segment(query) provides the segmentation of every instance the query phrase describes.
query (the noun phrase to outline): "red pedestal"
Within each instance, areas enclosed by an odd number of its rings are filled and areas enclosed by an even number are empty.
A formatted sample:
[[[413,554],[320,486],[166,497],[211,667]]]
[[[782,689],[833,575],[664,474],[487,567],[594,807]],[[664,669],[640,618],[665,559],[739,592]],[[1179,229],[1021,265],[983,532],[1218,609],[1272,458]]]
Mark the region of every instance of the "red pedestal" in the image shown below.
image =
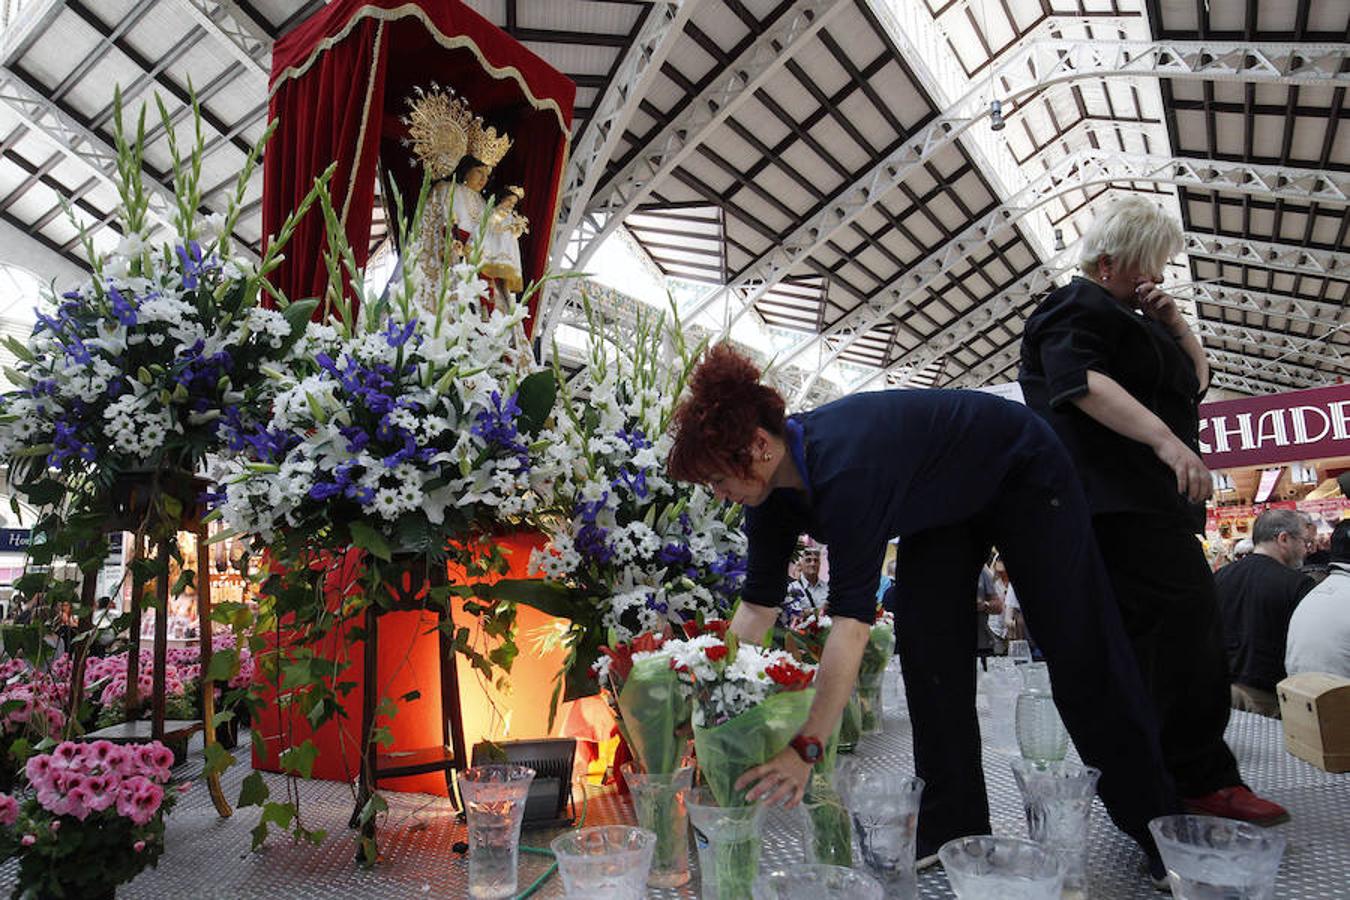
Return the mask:
[[[557,620],[523,606],[518,613],[517,642],[521,650],[504,691],[488,684],[461,659],[458,663],[467,747],[485,738],[497,739],[547,737],[547,707],[554,679],[562,664],[562,651],[539,654],[532,648],[541,628],[554,627]],[[433,746],[439,743],[441,703],[437,661],[436,616],[429,612],[390,612],[381,617],[379,633],[379,681],[382,696],[396,699],[417,690],[419,699],[398,702],[398,714],[379,723],[388,725],[394,739],[392,749]],[[267,752],[253,755],[254,768],[280,772],[278,757],[282,751],[311,737],[320,751],[312,773],[317,779],[353,781],[358,773],[363,669],[363,643],[345,641],[345,629],[331,633],[317,650],[321,656],[340,662],[339,682],[352,682],[356,685],[341,701],[343,713],[315,731],[299,713],[279,710],[269,685],[262,684],[266,708],[253,724],[267,739]],[[505,535],[497,542],[507,553],[510,569],[505,578],[525,578],[531,550],[542,545],[543,537],[536,534]],[[445,794],[444,778],[435,774],[385,780],[379,784],[382,789]],[[455,623],[476,629],[476,620],[463,612],[460,603],[455,604]],[[463,583],[463,574],[451,567],[450,583]]]

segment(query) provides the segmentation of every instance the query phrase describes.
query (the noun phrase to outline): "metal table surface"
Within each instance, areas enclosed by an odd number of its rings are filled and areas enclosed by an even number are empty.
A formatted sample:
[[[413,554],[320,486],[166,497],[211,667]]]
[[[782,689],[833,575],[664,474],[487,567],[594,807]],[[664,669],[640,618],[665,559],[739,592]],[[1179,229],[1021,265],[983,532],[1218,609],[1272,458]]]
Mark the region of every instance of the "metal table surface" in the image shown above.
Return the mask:
[[[345,824],[353,806],[349,785],[329,782],[302,783],[302,814],[308,827],[328,829],[329,837],[320,847],[293,844],[286,835],[273,835],[259,853],[250,852],[250,831],[259,817],[257,807],[238,811],[232,819],[217,818],[203,785],[188,792],[168,821],[167,849],[159,864],[119,890],[120,898],[183,900],[187,898],[465,898],[468,862],[452,849],[465,835],[447,801],[425,795],[389,794],[390,815],[381,832],[382,861],[371,871],[353,865],[354,841]],[[1350,775],[1328,775],[1285,752],[1279,722],[1234,711],[1227,735],[1251,787],[1291,808],[1293,821],[1281,827],[1289,837],[1276,894],[1282,900],[1323,900],[1350,897]],[[1089,864],[1091,898],[1158,898],[1140,873],[1141,853],[1109,823],[1099,803],[1094,807]],[[1004,752],[985,750],[985,766],[994,831],[1003,835],[1026,836],[1020,801]],[[884,734],[864,739],[855,758],[864,767],[912,771],[908,722],[892,721]],[[767,818],[762,866],[786,865],[801,859],[795,819],[775,809]],[[633,821],[627,800],[588,787],[588,824]],[[940,866],[919,874],[920,898],[952,897]],[[548,868],[548,858],[521,854],[520,885],[522,890]],[[241,763],[224,777],[227,794],[233,801],[248,767]],[[690,885],[678,891],[650,891],[651,898],[697,897],[697,865]],[[12,860],[0,865],[0,890],[9,893],[17,866]],[[556,832],[525,832],[523,843],[544,848]],[[562,897],[561,884],[554,875],[535,896]],[[283,778],[267,775],[274,794],[284,795]],[[199,770],[199,755],[184,767]],[[247,740],[237,755],[247,759]]]

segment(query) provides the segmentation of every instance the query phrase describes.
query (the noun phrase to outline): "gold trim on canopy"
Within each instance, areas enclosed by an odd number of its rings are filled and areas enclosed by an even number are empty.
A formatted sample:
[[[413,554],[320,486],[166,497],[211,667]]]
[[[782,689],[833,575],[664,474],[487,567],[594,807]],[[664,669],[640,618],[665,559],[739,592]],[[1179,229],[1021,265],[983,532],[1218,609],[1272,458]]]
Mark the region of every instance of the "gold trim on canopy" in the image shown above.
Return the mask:
[[[361,149],[365,139],[373,96],[375,75],[379,62],[379,53],[385,30],[385,23],[381,22],[378,27],[373,45],[374,49],[369,69],[362,114],[353,156],[353,163],[349,177],[349,181],[340,219],[344,232],[347,227],[347,219],[360,165]]]
[[[468,49],[491,76],[498,80],[509,78],[515,80],[531,106],[537,110],[547,109],[553,112],[569,144],[570,132],[559,104],[552,99],[540,99],[534,95],[520,70],[513,66],[498,67],[491,64],[473,40],[466,36],[447,36],[436,27],[421,7],[412,3],[390,9],[370,6],[359,9],[338,33],[322,40],[302,63],[287,68],[278,75],[268,94],[269,100],[282,84],[307,72],[322,54],[347,38],[354,27],[364,19],[373,18],[385,22],[408,17],[419,18],[438,44],[448,49]]]

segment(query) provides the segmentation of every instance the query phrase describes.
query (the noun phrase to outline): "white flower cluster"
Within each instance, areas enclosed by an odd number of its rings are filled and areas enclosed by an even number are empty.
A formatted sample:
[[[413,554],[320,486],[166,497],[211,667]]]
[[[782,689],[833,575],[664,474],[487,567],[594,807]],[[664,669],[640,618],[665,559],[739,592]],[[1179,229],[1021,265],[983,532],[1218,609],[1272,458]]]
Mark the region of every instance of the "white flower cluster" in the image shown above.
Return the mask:
[[[510,364],[513,332],[526,310],[498,308],[487,317],[480,314],[481,295],[460,301],[458,291],[440,320],[400,304],[386,319],[344,337],[330,326],[310,325],[273,378],[272,416],[260,433],[244,438],[253,451],[225,461],[217,473],[227,495],[221,514],[230,528],[271,541],[281,529],[306,529],[326,522],[333,501],[347,501],[381,527],[413,518],[440,529],[457,509],[460,519],[487,515],[495,519],[525,516],[539,505],[532,439],[517,431],[510,408],[520,375]]]
[[[46,464],[60,470],[70,458],[94,465],[110,454],[127,457],[119,465],[142,465],[164,450],[166,441],[203,426],[208,432],[191,440],[192,453],[202,454],[227,406],[243,401],[244,382],[257,375],[257,362],[284,345],[292,328],[282,313],[245,306],[237,282],[252,270],[247,262],[219,259],[212,250],[191,242],[153,247],[134,231],[123,236],[116,251],[97,261],[96,274],[73,292],[42,298],[34,331],[19,356],[14,379],[19,388],[0,397],[0,455],[7,456],[38,444],[54,446]]]

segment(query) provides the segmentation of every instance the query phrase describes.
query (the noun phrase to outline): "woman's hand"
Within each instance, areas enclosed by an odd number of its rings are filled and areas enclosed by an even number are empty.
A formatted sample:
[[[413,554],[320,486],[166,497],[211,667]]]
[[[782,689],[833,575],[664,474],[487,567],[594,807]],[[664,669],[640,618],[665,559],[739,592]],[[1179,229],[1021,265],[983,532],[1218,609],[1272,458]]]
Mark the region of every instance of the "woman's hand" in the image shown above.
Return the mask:
[[[1162,462],[1172,469],[1176,476],[1178,492],[1194,503],[1199,503],[1209,498],[1214,490],[1211,474],[1197,454],[1173,435],[1171,440],[1154,449],[1157,455]]]
[[[1140,309],[1147,316],[1161,323],[1176,337],[1181,338],[1189,328],[1174,299],[1152,282],[1143,282],[1136,289]]]
[[[810,777],[811,767],[790,745],[766,763],[748,771],[737,780],[734,788],[741,790],[749,789],[746,796],[747,802],[754,803],[762,800],[771,805],[780,804],[787,809],[793,808],[800,802]]]

